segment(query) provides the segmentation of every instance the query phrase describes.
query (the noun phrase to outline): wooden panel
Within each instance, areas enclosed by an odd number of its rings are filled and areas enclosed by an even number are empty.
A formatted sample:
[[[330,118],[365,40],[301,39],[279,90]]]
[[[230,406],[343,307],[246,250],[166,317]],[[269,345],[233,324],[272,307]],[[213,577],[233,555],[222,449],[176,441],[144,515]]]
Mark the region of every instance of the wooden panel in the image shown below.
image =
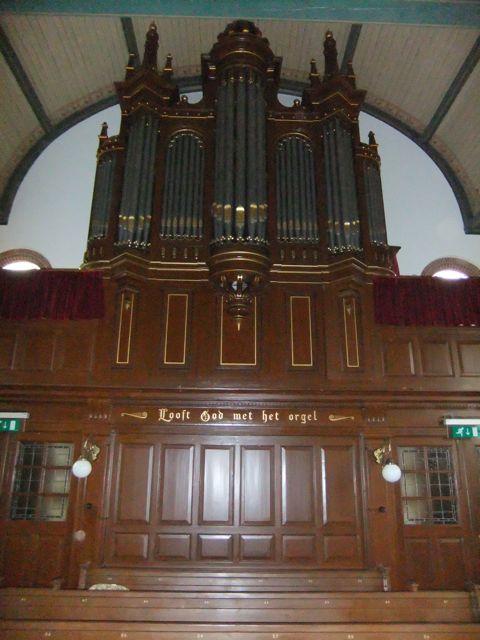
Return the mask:
[[[117,316],[116,345],[116,350],[115,363],[119,365],[129,365],[131,356],[131,348],[133,324],[134,315],[136,310],[136,292],[129,290],[125,290],[120,293]]]
[[[118,533],[115,535],[114,546],[114,557],[118,559],[147,560],[148,555],[148,534],[144,533]]]
[[[232,535],[214,535],[200,534],[198,537],[198,551],[200,559],[232,560],[233,544]]]
[[[309,296],[290,296],[290,303],[289,307],[290,313],[290,330],[291,364],[292,367],[313,367],[313,345],[312,332],[311,309],[311,300]]]
[[[274,520],[273,497],[274,492],[273,481],[273,447],[242,447],[241,453],[242,459],[242,491],[241,502],[242,524],[273,524]]]
[[[449,376],[453,375],[453,371],[451,353],[449,344],[445,341],[434,341],[426,340],[421,343],[422,368],[424,375],[431,376]]]
[[[315,559],[315,536],[311,535],[284,535],[282,541],[282,551],[284,560],[306,561]]]
[[[20,368],[29,371],[51,371],[53,368],[54,354],[56,341],[56,337],[53,331],[39,331],[33,330],[24,334],[23,352],[23,356]]]
[[[422,590],[434,587],[433,554],[432,541],[428,539],[418,538],[405,538],[406,562],[406,576],[407,581],[413,581],[417,583]]]
[[[153,446],[148,444],[122,444],[120,450],[120,461],[117,504],[117,522],[139,522],[148,523],[150,519],[150,511],[152,476]]]
[[[165,325],[163,363],[169,365],[185,365],[186,361],[189,308],[189,298],[188,294],[168,294],[167,299],[167,305]]]
[[[322,474],[323,516],[323,522],[326,527],[340,523],[354,524],[356,520],[356,488],[353,446],[329,446],[321,448]]]
[[[289,446],[282,448],[282,524],[309,523],[314,522],[313,497],[314,493],[313,480],[313,447],[301,447]]]
[[[220,365],[235,366],[257,366],[257,301],[255,297],[252,307],[252,312],[248,317],[243,319],[239,328],[233,317],[227,311],[227,307],[222,296],[220,307]]]
[[[36,538],[28,533],[20,531],[13,531],[12,534],[4,535],[2,576],[5,577],[5,583],[1,586],[33,586],[34,580],[34,571],[32,571],[32,562],[35,562]]]
[[[13,361],[15,350],[16,334],[12,332],[13,333],[7,333],[0,335],[0,369],[5,369],[7,370],[13,368]]]
[[[64,370],[75,371],[89,371],[92,369],[93,355],[93,351],[95,336],[95,332],[89,331],[90,332],[64,334],[61,338],[61,347],[63,351],[63,356],[60,368]]]
[[[384,373],[388,376],[406,376],[415,374],[415,368],[413,352],[413,345],[411,340],[397,340],[393,341],[386,341],[383,346],[383,361]]]
[[[341,295],[341,314],[344,332],[344,368],[348,370],[361,369],[360,344],[361,346],[360,325],[359,299],[354,295]]]
[[[212,524],[232,524],[233,476],[233,458],[234,454],[233,447],[215,447],[202,447],[201,522]]]
[[[455,538],[439,538],[437,546],[438,552],[437,559],[439,570],[437,581],[442,588],[447,589],[456,589],[461,590],[465,588],[465,571],[464,542],[462,538]]]
[[[50,587],[52,580],[63,575],[66,549],[66,539],[58,535],[40,535],[37,549],[35,554],[36,558],[36,565],[35,586],[39,587],[42,586]]]
[[[162,501],[160,512],[160,517],[162,522],[173,524],[191,524],[192,502],[193,464],[193,458],[194,450],[193,446],[171,446],[167,445],[163,448],[161,473]]]
[[[156,543],[155,556],[157,559],[170,560],[188,560],[190,557],[190,552],[191,536],[187,534],[172,534],[161,534],[157,535]]]
[[[457,342],[460,364],[461,375],[467,375],[480,376],[480,342]]]
[[[326,535],[323,539],[324,551],[324,559],[329,562],[334,561],[343,561],[347,559],[353,560],[357,558],[358,551],[357,550],[357,536],[341,536],[343,535],[330,536]]]
[[[241,549],[241,558],[247,560],[272,560],[274,557],[274,535],[240,535]]]

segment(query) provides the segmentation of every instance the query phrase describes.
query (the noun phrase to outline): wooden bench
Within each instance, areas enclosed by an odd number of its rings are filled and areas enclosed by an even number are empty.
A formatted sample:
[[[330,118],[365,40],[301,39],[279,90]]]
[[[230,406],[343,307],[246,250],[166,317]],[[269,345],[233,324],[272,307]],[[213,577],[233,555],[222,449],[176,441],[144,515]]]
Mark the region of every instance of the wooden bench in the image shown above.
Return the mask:
[[[345,591],[360,592],[390,591],[389,569],[382,567],[369,570],[319,570],[264,572],[253,572],[169,571],[162,571],[158,569],[146,569],[109,567],[94,567],[82,564],[78,589],[87,589],[95,584],[102,583],[123,585],[131,590],[146,591],[170,591],[193,592],[197,591],[224,592],[306,592],[310,591],[331,592]]]
[[[140,623],[290,624],[351,623],[465,623],[475,621],[476,609],[472,594],[456,591],[449,592],[333,593],[230,593],[127,592],[30,589],[0,589],[0,606],[1,618],[12,620],[117,622]]]
[[[189,625],[138,623],[59,622],[17,621],[0,622],[0,637],[4,640],[57,640],[143,640],[293,640],[372,640],[480,640],[480,625],[471,623],[435,624],[331,624],[313,625],[309,624],[271,625],[209,625],[195,624]]]

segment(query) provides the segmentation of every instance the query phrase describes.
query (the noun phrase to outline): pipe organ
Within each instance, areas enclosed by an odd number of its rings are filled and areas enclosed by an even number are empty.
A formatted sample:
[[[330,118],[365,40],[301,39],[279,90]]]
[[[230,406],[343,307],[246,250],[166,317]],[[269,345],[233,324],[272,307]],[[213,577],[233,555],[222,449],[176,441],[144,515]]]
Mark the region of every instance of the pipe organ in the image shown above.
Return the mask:
[[[359,139],[358,116],[365,94],[357,89],[351,63],[344,75],[339,69],[335,39],[329,31],[324,42],[325,67],[323,78],[312,59],[308,87],[292,107],[284,107],[278,99],[281,64],[256,26],[241,19],[227,26],[208,55],[202,57],[203,98],[199,103],[190,105],[186,96],[181,97],[173,78],[172,57],[168,55],[162,72],[157,69],[158,34],[153,24],[147,35],[143,63],[137,67],[129,58],[125,80],[117,85],[122,112],[122,124],[118,139],[122,147],[120,162],[107,165],[102,152],[111,142],[102,130],[86,261],[93,266],[98,258],[111,259],[127,250],[153,262],[174,254],[176,261],[191,255],[208,263],[212,283],[228,300],[227,310],[239,321],[249,313],[253,297],[267,284],[272,263],[331,264],[352,255],[391,274],[396,250],[387,244],[380,175],[380,162],[375,141],[364,144]]]
[[[357,88],[351,64],[340,71],[333,34],[325,34],[323,71],[312,60],[302,96],[287,107],[278,100],[282,63],[254,23],[238,19],[221,32],[209,53],[201,57],[202,98],[194,104],[179,93],[171,54],[159,65],[156,25],[149,27],[142,63],[130,55],[124,80],[116,85],[122,112],[120,134],[109,136],[106,124],[100,132],[88,244],[80,272],[38,272],[29,289],[16,273],[16,283],[0,288],[0,298],[13,315],[0,324],[1,429],[13,411],[28,415],[23,431],[3,433],[0,439],[0,572],[7,586],[45,586],[62,576],[65,586],[74,587],[88,562],[89,575],[144,577],[163,590],[165,573],[184,588],[211,572],[229,588],[239,579],[252,592],[286,579],[318,591],[318,572],[343,580],[354,571],[356,588],[367,588],[361,577],[389,566],[394,590],[417,584],[422,589],[462,589],[466,579],[477,584],[480,486],[478,439],[448,439],[444,417],[479,418],[480,335],[473,302],[479,286],[473,280],[462,283],[462,296],[435,280],[393,277],[396,247],[388,246],[377,143],[373,134],[362,143],[357,120],[366,93]],[[69,474],[73,462],[98,449],[89,477],[76,479]],[[395,486],[384,482],[381,465],[391,459],[402,468],[402,477]],[[449,313],[431,301],[452,301]]]

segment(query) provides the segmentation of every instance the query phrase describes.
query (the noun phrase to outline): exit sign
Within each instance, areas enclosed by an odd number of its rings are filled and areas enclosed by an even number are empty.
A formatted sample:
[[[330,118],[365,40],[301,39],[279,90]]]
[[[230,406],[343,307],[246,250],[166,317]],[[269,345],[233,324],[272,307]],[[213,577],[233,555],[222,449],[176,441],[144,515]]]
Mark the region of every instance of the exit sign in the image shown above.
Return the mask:
[[[449,437],[456,439],[467,439],[471,438],[480,437],[480,432],[478,426],[470,425],[457,425],[453,426],[449,426]]]
[[[27,412],[0,412],[0,432],[17,432],[21,431],[25,420],[28,419],[30,414]]]
[[[0,432],[17,432],[22,430],[23,419],[13,418],[0,418]]]

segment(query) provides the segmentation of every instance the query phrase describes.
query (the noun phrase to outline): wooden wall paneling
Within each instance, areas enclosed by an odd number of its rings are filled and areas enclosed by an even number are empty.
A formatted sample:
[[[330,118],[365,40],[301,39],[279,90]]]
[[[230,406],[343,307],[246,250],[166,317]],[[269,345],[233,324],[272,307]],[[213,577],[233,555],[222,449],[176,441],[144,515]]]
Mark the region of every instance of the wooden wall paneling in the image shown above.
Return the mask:
[[[50,326],[45,329],[41,329],[36,323],[27,325],[20,337],[19,356],[15,363],[15,367],[23,371],[32,371],[51,372],[54,366],[55,352],[57,344],[57,332]]]
[[[415,360],[414,355],[414,344],[412,338],[404,337],[401,338],[391,337],[382,341],[383,372],[385,376],[412,376],[416,374]]]
[[[447,338],[443,339],[427,337],[420,340],[420,350],[422,365],[422,371],[424,376],[453,376],[454,372],[452,358],[452,352],[450,343]]]
[[[198,560],[208,560],[217,561],[222,560],[233,561],[233,534],[198,534]]]
[[[289,295],[288,302],[290,337],[290,367],[294,369],[297,368],[310,368],[314,367],[314,350],[312,320],[312,302],[310,296],[302,295]]]
[[[465,571],[459,570],[459,568],[466,568],[467,560],[466,556],[465,541],[463,536],[457,537],[448,536],[444,538],[439,536],[436,542],[436,561],[438,569],[438,574],[436,582],[436,587],[444,585],[451,589],[464,590],[466,581]]]
[[[191,309],[191,295],[187,293],[168,293],[166,305],[163,344],[163,365],[177,366],[184,367],[187,363],[189,348],[189,344]]]
[[[362,360],[363,352],[363,334],[361,324],[361,320],[360,297],[354,292],[342,292],[339,297],[341,322],[343,323],[343,368],[347,371],[358,371],[363,369],[363,364]]]
[[[398,566],[398,544],[392,544],[396,540],[401,540],[402,528],[398,519],[397,508],[397,498],[396,494],[398,487],[384,481],[381,473],[382,467],[374,460],[373,451],[384,444],[384,440],[366,439],[364,443],[367,487],[366,495],[364,499],[366,503],[366,518],[368,518],[368,553],[367,562],[368,566],[381,566],[389,567],[391,574],[392,588],[397,589],[404,587]]]
[[[157,533],[156,536],[154,558],[161,561],[186,561],[192,559],[191,550],[192,534],[188,533]]]
[[[117,313],[114,364],[118,366],[127,366],[131,364],[133,335],[134,329],[134,319],[137,311],[138,299],[138,292],[130,288],[125,288],[119,291],[117,298]]]
[[[233,367],[256,367],[258,363],[258,312],[257,297],[253,301],[251,314],[242,320],[239,328],[234,318],[227,312],[227,308],[223,296],[219,301],[220,324],[219,337],[219,356],[220,366]]]
[[[201,445],[201,479],[200,506],[199,523],[212,525],[216,524],[233,525],[233,482],[234,460],[234,446]]]
[[[353,443],[344,445],[321,445],[323,518],[323,530],[324,560],[327,565],[338,566],[361,566],[363,560],[362,556],[361,539],[362,529],[359,508],[359,499],[357,483],[357,462]]]
[[[163,524],[180,525],[192,525],[192,505],[194,445],[174,445],[164,444],[162,448],[162,461],[160,473],[160,498],[159,521]]]
[[[34,534],[29,530],[24,531],[18,530],[4,531],[2,535],[3,559],[1,574],[5,579],[1,586],[22,587],[29,587],[34,586],[35,582],[36,566],[38,561],[35,560],[38,543],[38,535]]]
[[[282,500],[282,525],[305,524],[314,524],[314,453],[313,446],[289,446],[282,446],[282,478],[281,482]]]
[[[274,505],[274,449],[270,446],[252,446],[241,446],[241,517],[240,524],[245,525],[274,525],[275,520]],[[251,539],[250,546],[254,543]],[[256,544],[260,544],[257,539]]]
[[[480,446],[479,442],[476,438],[475,440],[465,440],[456,442],[459,453],[464,492],[466,488],[466,494],[469,522],[470,520],[470,531],[465,540],[465,547],[468,551],[468,555],[467,568],[470,572],[469,579],[477,584],[480,580],[480,510],[478,506],[480,503]]]
[[[480,376],[480,341],[471,341],[460,339],[456,341],[456,343],[458,354],[460,369],[460,376]]]
[[[0,370],[11,370],[14,365],[14,360],[17,341],[17,330],[13,328],[2,329],[0,336]]]
[[[154,446],[150,443],[128,442],[120,442],[118,460],[117,491],[115,517],[115,522],[122,524],[130,523],[141,524],[149,524],[151,519],[151,506],[153,475],[153,456]]]
[[[94,348],[96,336],[97,321],[83,321],[80,327],[77,322],[73,323],[69,321],[60,332],[58,338],[58,345],[55,368],[65,373],[88,372],[92,370],[94,354]]]

